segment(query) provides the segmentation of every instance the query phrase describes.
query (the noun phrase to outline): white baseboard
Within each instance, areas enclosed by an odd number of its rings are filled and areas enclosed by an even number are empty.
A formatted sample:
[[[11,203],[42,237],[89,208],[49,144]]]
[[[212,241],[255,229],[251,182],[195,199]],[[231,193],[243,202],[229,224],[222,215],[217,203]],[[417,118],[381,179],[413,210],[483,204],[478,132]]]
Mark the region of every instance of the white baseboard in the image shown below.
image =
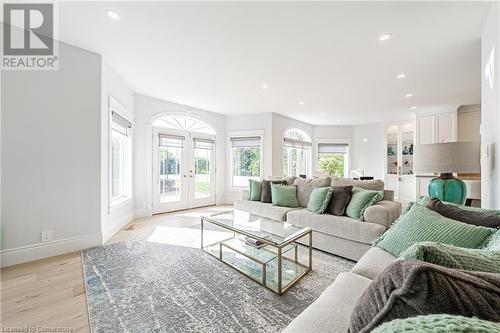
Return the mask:
[[[102,238],[101,234],[97,233],[96,234],[92,234],[68,238],[56,240],[48,242],[34,244],[26,246],[10,249],[0,251],[0,263],[1,267],[5,267],[13,265],[49,257],[80,250],[100,245],[102,244]]]
[[[102,240],[103,244],[107,242],[111,237],[117,233],[125,226],[134,219],[132,217],[128,217],[126,218],[121,220],[117,220],[115,224],[110,227],[106,228],[106,230],[103,230],[102,236]]]

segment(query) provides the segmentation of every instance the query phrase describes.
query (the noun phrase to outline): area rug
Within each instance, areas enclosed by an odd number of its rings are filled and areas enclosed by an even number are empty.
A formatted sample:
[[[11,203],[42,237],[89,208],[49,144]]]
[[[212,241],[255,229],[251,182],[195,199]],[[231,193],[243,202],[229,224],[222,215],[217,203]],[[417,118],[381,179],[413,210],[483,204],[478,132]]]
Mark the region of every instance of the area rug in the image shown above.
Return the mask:
[[[313,252],[313,270],[281,297],[275,294],[214,258],[200,249],[138,240],[113,244],[82,251],[82,257],[90,321],[93,333],[102,332],[280,332],[299,314],[318,297],[325,288],[329,286],[340,272],[347,271],[353,266],[353,262],[317,251]],[[301,257],[306,257],[306,251],[299,251]]]

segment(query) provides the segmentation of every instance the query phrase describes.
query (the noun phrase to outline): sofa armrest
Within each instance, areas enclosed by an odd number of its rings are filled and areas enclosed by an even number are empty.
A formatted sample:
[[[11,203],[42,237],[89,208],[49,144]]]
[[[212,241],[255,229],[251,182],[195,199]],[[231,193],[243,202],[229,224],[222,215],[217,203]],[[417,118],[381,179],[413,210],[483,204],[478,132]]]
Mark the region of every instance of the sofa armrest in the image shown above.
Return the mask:
[[[384,226],[387,228],[401,215],[402,209],[402,203],[394,201],[383,200],[370,207],[365,210],[364,215],[364,220],[368,222],[376,223]]]
[[[249,190],[247,189],[243,189],[241,192],[241,200],[248,200],[249,196]]]

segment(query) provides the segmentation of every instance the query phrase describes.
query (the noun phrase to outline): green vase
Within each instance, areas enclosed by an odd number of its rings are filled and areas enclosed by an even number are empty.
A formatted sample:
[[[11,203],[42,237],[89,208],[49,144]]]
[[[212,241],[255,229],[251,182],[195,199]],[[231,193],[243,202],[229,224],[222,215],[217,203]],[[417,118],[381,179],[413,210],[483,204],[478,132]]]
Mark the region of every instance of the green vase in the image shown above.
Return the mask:
[[[428,187],[428,193],[431,198],[437,198],[443,201],[459,204],[464,204],[467,194],[466,185],[463,181],[459,179],[454,177],[451,173],[442,173],[439,177],[432,179]]]

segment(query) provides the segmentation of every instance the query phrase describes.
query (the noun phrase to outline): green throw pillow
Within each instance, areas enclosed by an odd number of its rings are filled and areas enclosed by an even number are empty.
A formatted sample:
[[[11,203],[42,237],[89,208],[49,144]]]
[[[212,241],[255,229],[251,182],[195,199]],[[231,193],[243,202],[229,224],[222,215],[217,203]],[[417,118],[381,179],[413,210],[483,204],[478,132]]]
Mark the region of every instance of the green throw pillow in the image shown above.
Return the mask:
[[[495,273],[500,273],[500,251],[490,251],[486,249],[472,249],[457,247],[450,245],[442,244],[434,242],[423,242],[412,245],[400,255],[399,259],[406,260],[417,260],[451,268],[473,271],[477,271]]]
[[[443,201],[442,201],[444,204],[451,205],[455,206],[464,210],[475,212],[479,212],[489,214],[496,215],[500,215],[500,210],[475,207],[467,206],[449,202]],[[431,199],[429,196],[420,196],[417,202],[419,204],[424,206],[428,204]]]
[[[320,187],[318,188],[314,188],[311,193],[307,207],[308,210],[316,214],[323,214],[327,208],[331,199],[333,191],[333,187]]]
[[[271,184],[271,188],[272,204],[274,206],[278,206],[295,208],[299,206],[296,193],[297,191],[296,186],[280,185]]]
[[[247,198],[251,201],[261,201],[262,187],[262,183],[263,182],[251,179],[249,181],[249,198]]]
[[[383,191],[366,190],[358,187],[354,187],[352,191],[352,195],[348,205],[347,205],[345,214],[350,217],[356,219],[360,220],[364,220],[364,212],[366,209],[382,199],[383,197]]]
[[[446,218],[435,212],[425,207],[418,204],[413,204],[406,214],[402,215],[387,231],[374,242],[375,245],[396,256],[399,256],[404,251],[417,242],[430,241],[468,248],[481,248],[486,246],[497,229],[483,227],[472,225]]]
[[[430,333],[485,333],[500,332],[500,323],[496,323],[491,321],[482,320],[474,317],[468,317],[445,314],[434,314],[430,315],[419,316],[403,319],[396,319],[381,325],[374,329],[371,333],[405,333],[409,332]]]

